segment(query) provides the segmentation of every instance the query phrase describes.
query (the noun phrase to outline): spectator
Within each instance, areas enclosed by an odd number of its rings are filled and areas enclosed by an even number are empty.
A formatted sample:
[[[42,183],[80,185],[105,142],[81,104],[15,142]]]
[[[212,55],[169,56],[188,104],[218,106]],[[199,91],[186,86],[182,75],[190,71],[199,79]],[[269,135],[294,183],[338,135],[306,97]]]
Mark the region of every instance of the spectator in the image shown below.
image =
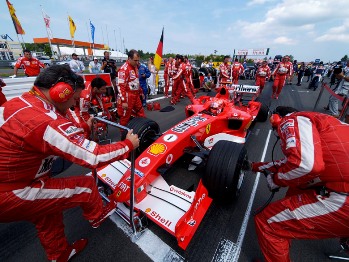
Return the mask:
[[[342,70],[340,67],[336,69],[334,69],[334,73],[335,77],[338,81],[338,82],[334,90],[336,94],[337,94],[341,96],[347,96],[348,98],[349,86],[349,62],[348,60],[346,67]],[[334,96],[330,96],[329,99],[328,109],[331,115],[335,117],[339,117],[338,103],[338,99]]]
[[[315,112],[297,112],[296,109],[279,106],[270,119],[273,126],[277,131],[285,158],[277,161],[252,163],[253,172],[268,172],[267,179],[269,190],[275,190],[279,187],[289,187],[285,197],[270,204],[255,217],[255,223],[258,241],[266,262],[283,261],[290,261],[289,252],[291,240],[296,239],[316,239],[349,237],[349,222],[348,218],[349,208],[349,146],[349,135],[349,126],[330,116]]]
[[[308,77],[306,82],[309,82],[312,77],[312,65],[310,62],[306,67],[304,76],[307,76]]]
[[[94,74],[98,74],[102,72],[101,69],[101,65],[98,61],[98,58],[96,57],[94,57],[93,62],[92,60],[89,64],[89,72]]]
[[[157,72],[153,61],[153,57],[150,57],[148,61],[148,68],[151,73],[151,75],[147,80],[148,84],[150,88],[150,95],[156,95],[156,90],[155,92],[156,84],[156,78]]]
[[[140,63],[139,66],[138,70],[139,74],[139,82],[143,92],[142,102],[142,106],[145,107],[146,105],[146,103],[148,92],[147,77],[148,79],[151,75],[151,73],[150,71],[146,65]]]
[[[107,145],[101,146],[85,138],[81,129],[76,127],[65,116],[66,112],[75,102],[79,97],[84,85],[82,77],[75,74],[67,65],[53,65],[45,70],[37,77],[31,90],[8,102],[2,108],[3,123],[0,129],[0,223],[6,223],[25,220],[35,224],[39,239],[45,250],[49,260],[66,261],[72,256],[83,250],[87,243],[87,239],[81,239],[69,246],[64,232],[63,211],[69,208],[81,206],[84,218],[88,220],[93,227],[98,227],[115,209],[115,203],[112,198],[110,203],[104,207],[93,176],[79,176],[59,178],[51,178],[50,173],[52,162],[58,156],[88,168],[96,168],[127,157],[130,151],[139,146],[139,138],[130,131],[125,141]]]
[[[10,77],[17,77],[17,73],[19,68],[23,67],[25,75],[29,77],[39,75],[40,71],[40,68],[45,68],[45,66],[41,61],[34,57],[32,57],[32,55],[30,51],[26,49],[25,51],[24,49],[24,57],[20,57],[17,61],[14,67],[14,75]]]
[[[78,60],[78,55],[75,53],[73,53],[72,56],[72,60],[70,60],[69,65],[71,69],[74,73],[81,74],[82,74],[85,69],[85,67],[82,61]]]
[[[116,83],[117,69],[116,62],[115,60],[110,58],[110,52],[108,51],[104,51],[104,57],[102,61],[102,63],[101,70],[105,73],[110,73],[110,75],[114,90],[115,94],[115,97],[117,94],[117,88]]]
[[[208,73],[208,75],[204,77],[203,88],[204,86],[204,91],[206,91],[210,92],[212,88],[213,89],[215,86],[214,81],[211,74],[212,73]]]
[[[293,72],[291,76],[288,78],[288,85],[292,85],[293,78],[298,72],[298,64],[297,60],[294,60],[292,64],[292,68]]]
[[[301,86],[302,79],[304,75],[306,68],[305,63],[303,62],[301,62],[300,67],[298,69],[298,77],[297,86]]]
[[[6,86],[6,83],[2,80],[4,79],[0,78],[0,105],[1,107],[3,103],[4,104],[7,100],[5,96],[2,91],[2,87]]]
[[[143,96],[143,91],[139,85],[139,77],[138,73],[139,61],[140,58],[138,52],[133,49],[128,52],[128,59],[121,67],[118,72],[118,85],[119,91],[117,105],[118,114],[120,118],[120,124],[126,126],[130,119],[131,115],[138,117],[145,117],[145,115],[140,96]]]

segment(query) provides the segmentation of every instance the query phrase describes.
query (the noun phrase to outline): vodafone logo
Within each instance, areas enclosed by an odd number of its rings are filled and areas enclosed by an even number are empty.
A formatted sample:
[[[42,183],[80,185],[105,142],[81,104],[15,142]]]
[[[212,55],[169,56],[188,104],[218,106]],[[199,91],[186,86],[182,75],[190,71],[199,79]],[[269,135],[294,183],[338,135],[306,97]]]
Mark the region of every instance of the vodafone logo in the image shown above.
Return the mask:
[[[149,157],[142,157],[144,158],[140,159],[139,164],[139,166],[144,167],[148,166],[149,165],[151,161]]]

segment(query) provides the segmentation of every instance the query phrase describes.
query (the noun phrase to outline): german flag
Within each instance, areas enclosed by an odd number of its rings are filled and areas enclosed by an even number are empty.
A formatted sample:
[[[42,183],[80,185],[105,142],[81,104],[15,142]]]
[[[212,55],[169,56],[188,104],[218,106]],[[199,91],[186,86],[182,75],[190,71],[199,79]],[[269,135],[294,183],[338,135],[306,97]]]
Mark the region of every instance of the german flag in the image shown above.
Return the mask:
[[[164,29],[163,27],[161,37],[158,45],[154,59],[154,64],[157,72],[158,70],[159,72],[161,64],[162,60],[163,50],[163,41],[164,33]],[[159,76],[157,73],[156,78],[156,86],[158,86]]]
[[[17,34],[19,34],[24,35],[25,33],[25,32],[22,27],[15,13],[15,11],[16,11],[11,3],[7,0],[6,0],[10,14],[11,17]]]

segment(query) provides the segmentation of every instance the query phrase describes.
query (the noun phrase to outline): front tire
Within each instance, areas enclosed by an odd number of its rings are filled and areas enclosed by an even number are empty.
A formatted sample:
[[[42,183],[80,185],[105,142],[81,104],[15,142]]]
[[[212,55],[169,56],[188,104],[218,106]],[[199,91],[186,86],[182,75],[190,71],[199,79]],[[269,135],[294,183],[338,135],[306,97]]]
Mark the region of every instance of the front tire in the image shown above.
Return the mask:
[[[160,128],[158,124],[154,121],[150,119],[146,118],[138,117],[134,117],[136,118],[131,119],[127,125],[128,129],[133,129],[133,133],[138,135],[140,141],[140,145],[139,146],[136,150],[136,157],[137,157],[147,148],[154,142],[160,132]],[[123,141],[126,137],[127,132],[122,132],[121,138]]]
[[[204,175],[202,179],[204,185],[207,189],[211,198],[223,203],[230,203],[238,198],[241,190],[244,178],[244,171],[241,169],[242,167],[243,160],[247,158],[247,151],[244,145],[228,141],[221,140],[214,145],[209,155]]]

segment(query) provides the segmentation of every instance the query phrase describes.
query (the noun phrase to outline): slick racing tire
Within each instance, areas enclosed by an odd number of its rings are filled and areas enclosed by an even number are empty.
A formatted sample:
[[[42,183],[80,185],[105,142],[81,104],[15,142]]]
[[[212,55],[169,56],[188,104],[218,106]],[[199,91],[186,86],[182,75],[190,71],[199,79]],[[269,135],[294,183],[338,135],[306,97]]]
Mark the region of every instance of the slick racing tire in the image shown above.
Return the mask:
[[[243,160],[247,158],[247,151],[244,145],[228,141],[222,140],[215,144],[209,154],[205,172],[202,180],[205,187],[206,187],[211,198],[222,203],[230,203],[238,198],[241,190],[244,178],[244,172],[242,169]]]
[[[269,116],[269,108],[267,104],[259,97],[257,97],[256,101],[261,103],[261,106],[256,117],[256,120],[259,122],[264,122],[268,120]]]
[[[136,157],[137,157],[147,148],[154,142],[160,132],[160,128],[158,124],[154,121],[150,119],[146,118],[138,117],[134,117],[136,118],[131,119],[127,125],[128,129],[133,129],[133,133],[138,135],[138,137],[140,141],[139,146],[136,150]],[[122,132],[122,136],[121,137],[123,141],[126,137],[127,132]]]

